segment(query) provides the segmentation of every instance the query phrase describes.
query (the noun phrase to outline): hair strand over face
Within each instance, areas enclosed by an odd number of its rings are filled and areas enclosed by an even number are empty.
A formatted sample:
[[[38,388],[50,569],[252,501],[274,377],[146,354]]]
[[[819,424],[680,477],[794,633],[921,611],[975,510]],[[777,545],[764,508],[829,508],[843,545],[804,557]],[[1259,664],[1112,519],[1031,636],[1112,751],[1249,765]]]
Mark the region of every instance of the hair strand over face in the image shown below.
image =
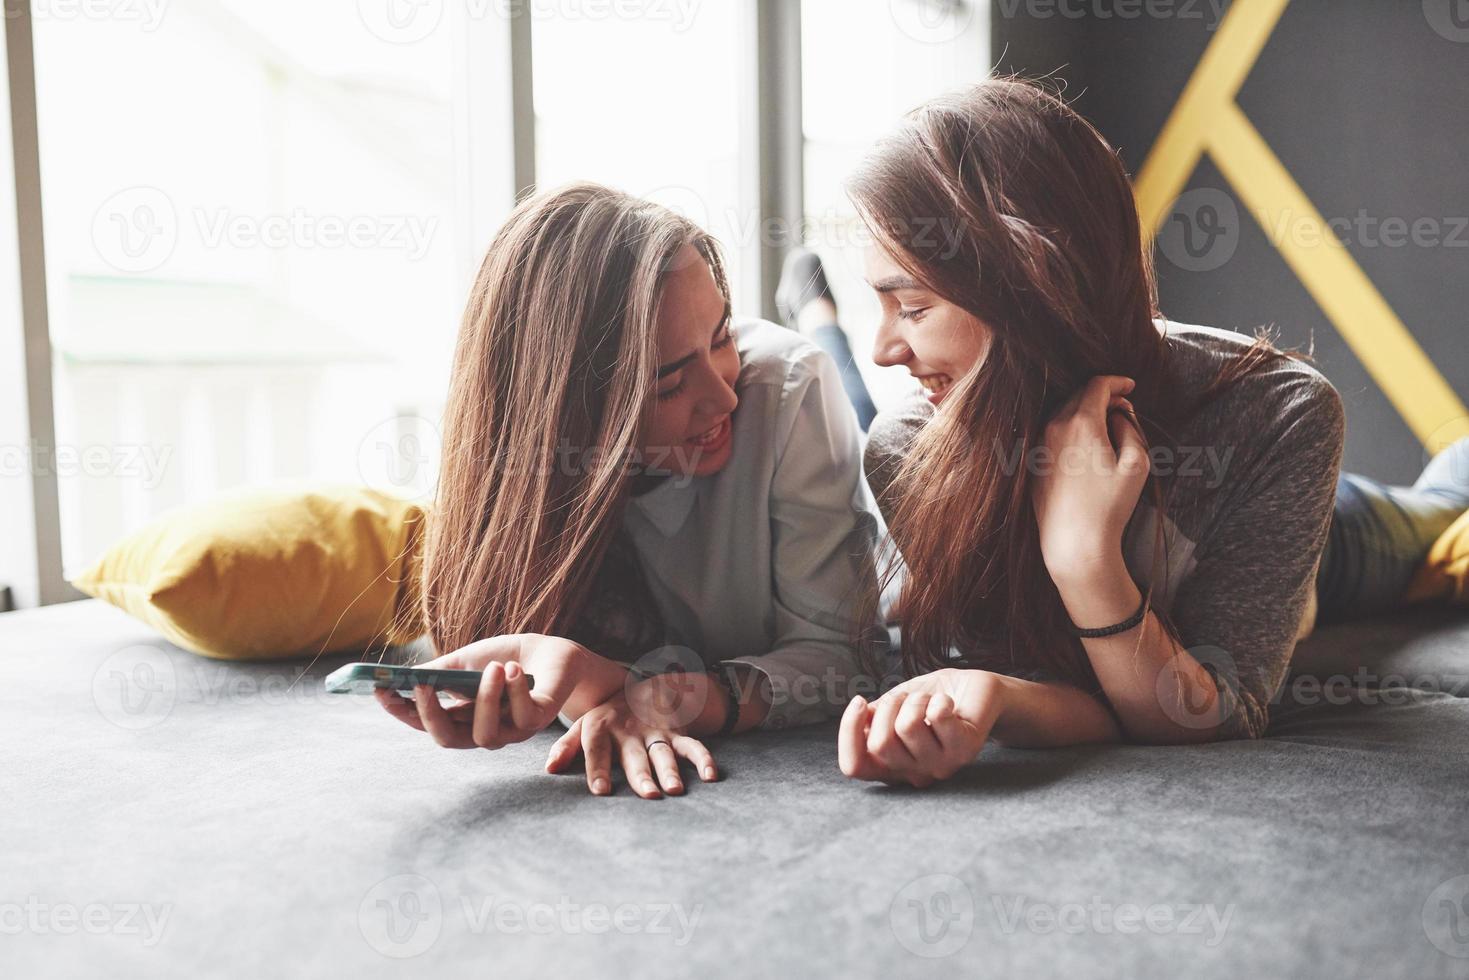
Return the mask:
[[[519,204],[494,239],[478,272],[460,328],[443,422],[443,456],[436,496],[425,537],[422,613],[435,649],[447,653],[481,637],[518,632],[564,633],[579,614],[622,516],[629,475],[656,383],[656,334],[661,280],[685,245],[698,249],[727,300],[728,287],[716,242],[693,224],[665,208],[595,184],[581,182]]]
[[[1094,693],[1101,691],[1044,562],[1031,497],[1033,475],[1026,466],[1056,411],[1094,376],[1123,375],[1136,380],[1131,399],[1148,446],[1172,445],[1171,429],[1228,385],[1278,353],[1263,337],[1201,393],[1170,389],[1151,257],[1143,241],[1132,188],[1114,151],[1093,127],[1062,101],[1030,82],[997,78],[934,100],[917,109],[896,134],[879,145],[850,182],[849,193],[878,243],[924,287],[983,322],[991,331],[987,356],[956,384],[894,473],[883,502],[905,571],[899,607],[904,663],[910,673],[969,663],[969,654],[985,649],[989,668],[998,650],[1006,651],[1004,667],[1066,681]],[[1165,516],[1169,486],[1154,475],[1147,484],[1153,507]],[[1164,555],[1160,520],[1151,582]]]

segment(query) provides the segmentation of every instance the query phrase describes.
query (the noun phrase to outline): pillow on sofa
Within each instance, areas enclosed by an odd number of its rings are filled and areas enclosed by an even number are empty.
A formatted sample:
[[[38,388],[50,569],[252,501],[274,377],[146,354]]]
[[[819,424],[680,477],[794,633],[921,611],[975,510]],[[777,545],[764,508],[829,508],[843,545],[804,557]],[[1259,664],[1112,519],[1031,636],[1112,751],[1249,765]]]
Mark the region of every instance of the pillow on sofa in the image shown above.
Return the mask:
[[[1466,512],[1440,536],[1431,549],[1423,566],[1416,575],[1409,589],[1408,601],[1443,599],[1459,603],[1469,603],[1469,512]]]
[[[81,591],[110,603],[155,627],[174,644],[207,656],[226,659],[278,659],[410,641],[422,633],[418,583],[425,512],[421,506],[365,487],[239,489],[170,513],[118,542],[72,583]]]

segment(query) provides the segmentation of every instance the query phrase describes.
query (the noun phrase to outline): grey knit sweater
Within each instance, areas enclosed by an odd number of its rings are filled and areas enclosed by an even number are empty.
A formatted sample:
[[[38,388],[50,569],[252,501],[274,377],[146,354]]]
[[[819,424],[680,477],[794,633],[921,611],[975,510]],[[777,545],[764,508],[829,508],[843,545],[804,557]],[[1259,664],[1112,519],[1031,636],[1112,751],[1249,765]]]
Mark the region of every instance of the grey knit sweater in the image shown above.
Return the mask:
[[[1169,613],[1191,654],[1214,673],[1230,714],[1225,733],[1235,737],[1260,737],[1268,723],[1270,703],[1285,680],[1293,648],[1314,617],[1315,577],[1332,512],[1344,438],[1344,416],[1339,393],[1319,372],[1301,361],[1277,359],[1226,390],[1174,431],[1182,450],[1175,456],[1154,458],[1154,470],[1175,484],[1167,518],[1162,520],[1165,552],[1155,564],[1154,545],[1160,517],[1146,497],[1137,504],[1124,536],[1124,557],[1134,580],[1144,589],[1157,576],[1154,604]],[[1170,352],[1165,369],[1184,390],[1201,390],[1229,360],[1249,347],[1249,338],[1228,330],[1164,322]],[[896,468],[933,409],[919,397],[877,417],[866,448],[866,471],[873,490],[889,518],[886,492]],[[1008,673],[1026,673],[996,651],[963,650],[969,662]]]

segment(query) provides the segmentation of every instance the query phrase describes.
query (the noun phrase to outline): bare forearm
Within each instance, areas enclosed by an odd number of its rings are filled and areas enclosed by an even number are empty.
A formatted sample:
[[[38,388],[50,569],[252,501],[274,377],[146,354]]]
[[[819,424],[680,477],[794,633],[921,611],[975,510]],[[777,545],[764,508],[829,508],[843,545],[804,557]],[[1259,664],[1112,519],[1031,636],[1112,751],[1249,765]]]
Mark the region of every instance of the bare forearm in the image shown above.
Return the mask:
[[[1082,643],[1098,680],[1121,721],[1126,738],[1138,741],[1169,744],[1209,741],[1219,736],[1219,695],[1210,674],[1168,635],[1151,611],[1137,627],[1108,637],[1082,639]],[[1081,570],[1073,575],[1054,576],[1072,622],[1082,627],[1095,628],[1123,621],[1135,612],[1143,597],[1119,558],[1116,562],[1094,570]]]
[[[1023,748],[1048,748],[1079,744],[1120,741],[1121,734],[1114,719],[1105,706],[1083,691],[1065,684],[1037,682],[1000,675],[991,675],[995,684],[999,709],[991,735],[999,744]]]

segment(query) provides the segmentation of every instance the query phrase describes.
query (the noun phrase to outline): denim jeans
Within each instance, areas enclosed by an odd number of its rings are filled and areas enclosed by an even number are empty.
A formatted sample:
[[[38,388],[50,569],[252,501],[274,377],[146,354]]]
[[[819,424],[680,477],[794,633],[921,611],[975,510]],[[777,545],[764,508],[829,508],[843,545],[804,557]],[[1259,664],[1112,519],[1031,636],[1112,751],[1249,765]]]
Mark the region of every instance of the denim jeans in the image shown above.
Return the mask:
[[[1357,474],[1341,474],[1338,480],[1336,501],[1316,583],[1319,624],[1380,614],[1400,605],[1405,591],[1435,541],[1465,510],[1464,498],[1449,491],[1436,498],[1433,490],[1389,486]],[[1458,456],[1452,465],[1469,461],[1469,442],[1463,442],[1449,450]]]
[[[855,362],[844,330],[835,323],[812,330],[808,336],[836,362],[845,391],[852,404],[862,431],[867,432],[877,412],[863,378]]]

